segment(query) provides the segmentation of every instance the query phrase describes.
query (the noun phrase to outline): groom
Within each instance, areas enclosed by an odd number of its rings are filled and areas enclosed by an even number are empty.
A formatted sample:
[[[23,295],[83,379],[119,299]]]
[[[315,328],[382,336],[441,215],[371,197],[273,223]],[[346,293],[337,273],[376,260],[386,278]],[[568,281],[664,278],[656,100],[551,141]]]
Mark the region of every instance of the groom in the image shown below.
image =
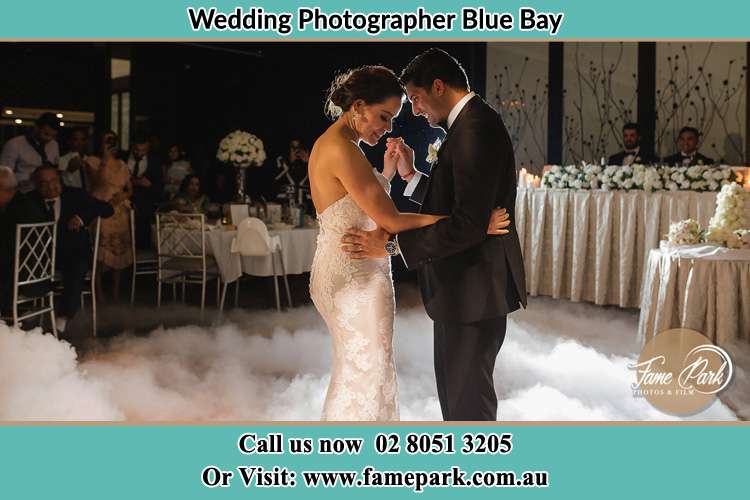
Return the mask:
[[[507,315],[526,304],[524,268],[519,240],[514,231],[502,236],[487,236],[486,231],[493,207],[506,207],[510,215],[511,227],[515,227],[514,212],[517,182],[513,149],[508,133],[500,117],[485,101],[470,91],[466,75],[460,64],[446,52],[433,48],[414,58],[400,75],[415,115],[424,116],[432,127],[441,127],[447,131],[429,176],[414,170],[413,151],[400,139],[390,139],[389,147],[397,150],[399,175],[408,182],[404,194],[420,205],[424,213],[449,216],[433,225],[392,236],[379,229],[371,232],[352,229],[343,237],[344,249],[354,258],[371,258],[401,254],[408,268],[417,270],[423,300],[428,314],[434,320],[434,365],[440,404],[444,420],[496,420],[497,400],[493,382],[494,365],[505,336]]]

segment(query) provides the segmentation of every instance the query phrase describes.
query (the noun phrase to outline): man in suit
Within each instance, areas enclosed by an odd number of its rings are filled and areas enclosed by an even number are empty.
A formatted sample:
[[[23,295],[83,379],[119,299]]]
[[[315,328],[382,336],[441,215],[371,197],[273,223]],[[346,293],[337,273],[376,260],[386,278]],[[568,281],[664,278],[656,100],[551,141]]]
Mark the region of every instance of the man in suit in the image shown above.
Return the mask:
[[[16,230],[17,224],[39,223],[45,220],[44,214],[22,193],[18,189],[16,177],[12,169],[6,166],[0,166],[0,310],[6,315],[9,311],[13,289]],[[38,286],[27,286],[24,290],[24,294],[31,295],[39,295],[49,290],[48,286],[43,283]]]
[[[633,122],[624,124],[622,131],[622,138],[624,150],[609,157],[608,165],[621,165],[625,166],[635,164],[648,165],[658,163],[658,159],[647,152],[641,150],[640,141],[640,128],[638,124]]]
[[[701,154],[698,150],[701,133],[695,127],[683,127],[680,131],[677,143],[679,151],[672,155],[665,158],[664,163],[668,165],[676,166],[711,165],[715,163],[714,160]]]
[[[57,221],[56,271],[63,275],[63,290],[61,300],[57,301],[59,309],[56,319],[58,331],[64,332],[67,322],[75,316],[80,304],[80,296],[87,272],[92,266],[92,242],[88,227],[97,217],[108,218],[114,214],[114,208],[108,203],[95,199],[82,189],[69,187],[63,187],[59,171],[54,166],[47,164],[36,169],[33,175],[35,190],[28,196],[46,215],[48,220]]]
[[[162,160],[155,154],[151,152],[151,144],[146,136],[136,136],[129,153],[125,161],[130,171],[133,188],[133,194],[131,200],[135,208],[136,220],[136,243],[139,248],[148,249],[152,248],[151,241],[151,226],[157,206],[162,201],[164,194]]]
[[[493,382],[494,364],[505,337],[506,315],[526,305],[525,276],[520,244],[516,233],[490,237],[486,233],[493,207],[506,207],[513,227],[517,180],[513,149],[508,133],[498,114],[482,99],[470,91],[466,74],[458,62],[443,50],[431,49],[413,59],[400,75],[415,115],[425,116],[431,127],[441,127],[447,131],[429,176],[414,170],[413,149],[398,141],[399,175],[408,182],[405,194],[421,206],[421,212],[449,216],[431,226],[400,233],[394,240],[380,230],[370,232],[351,230],[342,238],[348,252],[355,251],[366,257],[381,257],[386,252],[391,255],[401,254],[408,268],[417,270],[423,299],[428,314],[434,321],[434,358],[437,389],[444,420],[496,420],[497,400]]]

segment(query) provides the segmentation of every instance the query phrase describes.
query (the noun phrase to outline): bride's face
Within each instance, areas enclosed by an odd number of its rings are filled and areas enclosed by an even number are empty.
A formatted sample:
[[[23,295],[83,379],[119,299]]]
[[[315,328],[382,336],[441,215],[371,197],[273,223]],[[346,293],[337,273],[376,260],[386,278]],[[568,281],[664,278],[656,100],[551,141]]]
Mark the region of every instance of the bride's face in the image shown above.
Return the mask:
[[[369,105],[360,102],[354,106],[355,116],[359,115],[354,122],[355,127],[360,139],[367,144],[373,146],[387,133],[391,131],[393,119],[399,114],[402,106],[402,98],[394,96],[386,99],[382,102]]]

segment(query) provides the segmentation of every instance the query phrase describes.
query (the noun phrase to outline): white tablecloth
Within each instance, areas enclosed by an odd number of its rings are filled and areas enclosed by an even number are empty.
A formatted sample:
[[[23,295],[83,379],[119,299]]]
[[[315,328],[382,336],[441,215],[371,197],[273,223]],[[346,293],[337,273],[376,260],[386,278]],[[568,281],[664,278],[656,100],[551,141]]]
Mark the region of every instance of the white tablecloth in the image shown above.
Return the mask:
[[[519,188],[516,204],[516,224],[524,255],[528,291],[530,295],[541,295],[622,307],[639,308],[642,274],[650,250],[658,248],[659,242],[668,232],[669,224],[690,217],[705,226],[715,211],[716,194],[691,192],[595,191],[525,189]]]
[[[692,329],[701,332],[716,344],[721,345],[738,338],[750,341],[750,250],[733,250],[709,245],[677,247],[663,241],[660,249],[651,251],[644,277],[639,328],[639,337],[644,343],[662,331],[679,327]]]
[[[216,259],[222,278],[226,282],[232,282],[239,278],[243,273],[256,276],[273,276],[273,270],[271,257],[242,257],[238,254],[231,252],[232,239],[236,236],[236,231],[232,230],[215,229],[206,233],[209,251]],[[317,237],[319,230],[315,228],[300,228],[298,229],[269,230],[270,236],[278,235],[281,239],[285,269],[287,274],[301,274],[310,271],[316,248]],[[277,273],[281,273],[277,260]]]

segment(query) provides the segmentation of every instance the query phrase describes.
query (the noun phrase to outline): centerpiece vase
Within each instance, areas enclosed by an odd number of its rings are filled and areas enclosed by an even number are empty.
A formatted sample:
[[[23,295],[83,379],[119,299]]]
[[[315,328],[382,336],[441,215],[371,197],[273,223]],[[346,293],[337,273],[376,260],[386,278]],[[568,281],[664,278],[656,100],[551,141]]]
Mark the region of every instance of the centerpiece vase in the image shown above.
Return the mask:
[[[252,200],[246,192],[246,168],[242,167],[235,166],[236,180],[236,191],[235,202],[239,204],[250,204]]]

